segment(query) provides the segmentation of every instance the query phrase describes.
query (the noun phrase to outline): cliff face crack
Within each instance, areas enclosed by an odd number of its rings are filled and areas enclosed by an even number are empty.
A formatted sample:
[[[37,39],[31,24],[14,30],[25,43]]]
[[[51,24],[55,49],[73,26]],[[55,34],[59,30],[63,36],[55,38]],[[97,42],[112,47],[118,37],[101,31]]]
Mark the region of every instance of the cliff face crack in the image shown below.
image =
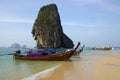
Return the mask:
[[[54,4],[48,4],[50,5],[43,6],[40,10],[36,19],[33,26],[32,33],[34,37],[37,42],[37,47],[40,48],[57,48],[61,47],[66,48],[73,48],[74,45],[72,40],[66,35],[63,33],[63,29],[62,29],[60,17],[59,15],[57,6]]]

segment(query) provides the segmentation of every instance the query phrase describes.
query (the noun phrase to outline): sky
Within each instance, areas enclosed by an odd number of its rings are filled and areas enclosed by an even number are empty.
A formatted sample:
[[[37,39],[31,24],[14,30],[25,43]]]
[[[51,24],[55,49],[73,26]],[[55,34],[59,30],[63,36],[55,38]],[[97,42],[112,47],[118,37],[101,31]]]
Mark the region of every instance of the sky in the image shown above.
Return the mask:
[[[107,46],[111,45],[119,47],[120,45],[120,0],[0,0],[0,46],[8,47],[12,44],[14,43],[18,43],[22,46],[23,45],[27,45],[27,47],[34,47],[36,46],[36,42],[33,37],[31,33],[33,25],[40,9],[43,6],[53,3],[57,5],[64,33],[71,39],[76,46],[77,42],[81,42],[81,45],[85,45],[84,44],[89,47],[103,46]]]

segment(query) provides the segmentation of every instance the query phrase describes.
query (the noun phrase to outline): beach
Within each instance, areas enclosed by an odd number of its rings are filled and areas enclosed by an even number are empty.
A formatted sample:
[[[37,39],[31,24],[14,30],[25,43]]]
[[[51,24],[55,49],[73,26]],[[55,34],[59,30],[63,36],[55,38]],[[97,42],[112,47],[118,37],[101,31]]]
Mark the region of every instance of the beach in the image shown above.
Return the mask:
[[[85,55],[78,57],[73,57],[72,56],[71,61],[66,62],[62,65],[57,68],[51,72],[43,76],[44,75],[40,76],[38,76],[34,79],[37,80],[120,80],[119,71],[120,73],[120,53],[119,55],[120,50],[111,50],[109,51],[95,51],[90,53],[92,54],[87,55],[83,56]]]
[[[120,73],[120,49],[117,49],[113,50],[104,51],[100,50],[85,50],[79,55],[81,56],[73,56],[67,61],[34,61],[18,60],[14,59],[12,55],[10,55],[0,56],[0,76],[0,80],[120,80],[119,71]],[[7,54],[11,52],[2,49],[1,54]]]

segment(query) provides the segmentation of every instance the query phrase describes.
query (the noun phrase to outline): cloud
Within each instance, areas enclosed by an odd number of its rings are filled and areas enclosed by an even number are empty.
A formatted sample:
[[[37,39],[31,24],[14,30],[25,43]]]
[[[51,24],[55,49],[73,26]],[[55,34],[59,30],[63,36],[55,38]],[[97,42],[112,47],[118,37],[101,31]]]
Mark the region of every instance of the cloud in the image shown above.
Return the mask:
[[[70,27],[75,28],[76,26],[76,28],[89,29],[99,29],[103,30],[104,29],[105,30],[111,28],[111,24],[103,21],[89,22],[91,23],[87,22],[79,22],[75,21],[77,22],[74,21],[72,22],[62,22],[63,27]]]
[[[74,22],[63,22],[62,25],[67,26],[72,26],[85,27],[95,27],[97,25],[95,24],[84,23]]]
[[[96,6],[100,7],[109,11],[118,11],[120,8],[120,6],[116,5],[116,3],[113,3],[108,0],[109,1],[105,0],[71,0],[74,2],[76,2],[74,3],[81,5],[79,4],[87,6],[85,5],[98,5]]]
[[[72,0],[72,1],[84,3],[99,3],[103,1],[101,0]]]
[[[23,18],[10,17],[9,17],[2,17],[1,19],[0,17],[0,22],[1,22],[4,23],[2,22],[7,23],[31,23],[35,22],[31,19]]]

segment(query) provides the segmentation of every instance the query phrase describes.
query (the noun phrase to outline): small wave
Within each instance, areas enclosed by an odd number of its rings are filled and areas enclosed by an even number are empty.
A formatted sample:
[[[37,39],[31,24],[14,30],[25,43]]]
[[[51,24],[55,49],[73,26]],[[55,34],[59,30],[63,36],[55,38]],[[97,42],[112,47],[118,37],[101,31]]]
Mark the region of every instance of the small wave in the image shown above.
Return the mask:
[[[39,76],[43,76],[44,74],[44,76],[51,72],[57,68],[61,66],[62,65],[58,65],[58,66],[53,67],[44,71],[37,73],[29,77],[22,79],[23,80],[37,80],[35,79]]]

